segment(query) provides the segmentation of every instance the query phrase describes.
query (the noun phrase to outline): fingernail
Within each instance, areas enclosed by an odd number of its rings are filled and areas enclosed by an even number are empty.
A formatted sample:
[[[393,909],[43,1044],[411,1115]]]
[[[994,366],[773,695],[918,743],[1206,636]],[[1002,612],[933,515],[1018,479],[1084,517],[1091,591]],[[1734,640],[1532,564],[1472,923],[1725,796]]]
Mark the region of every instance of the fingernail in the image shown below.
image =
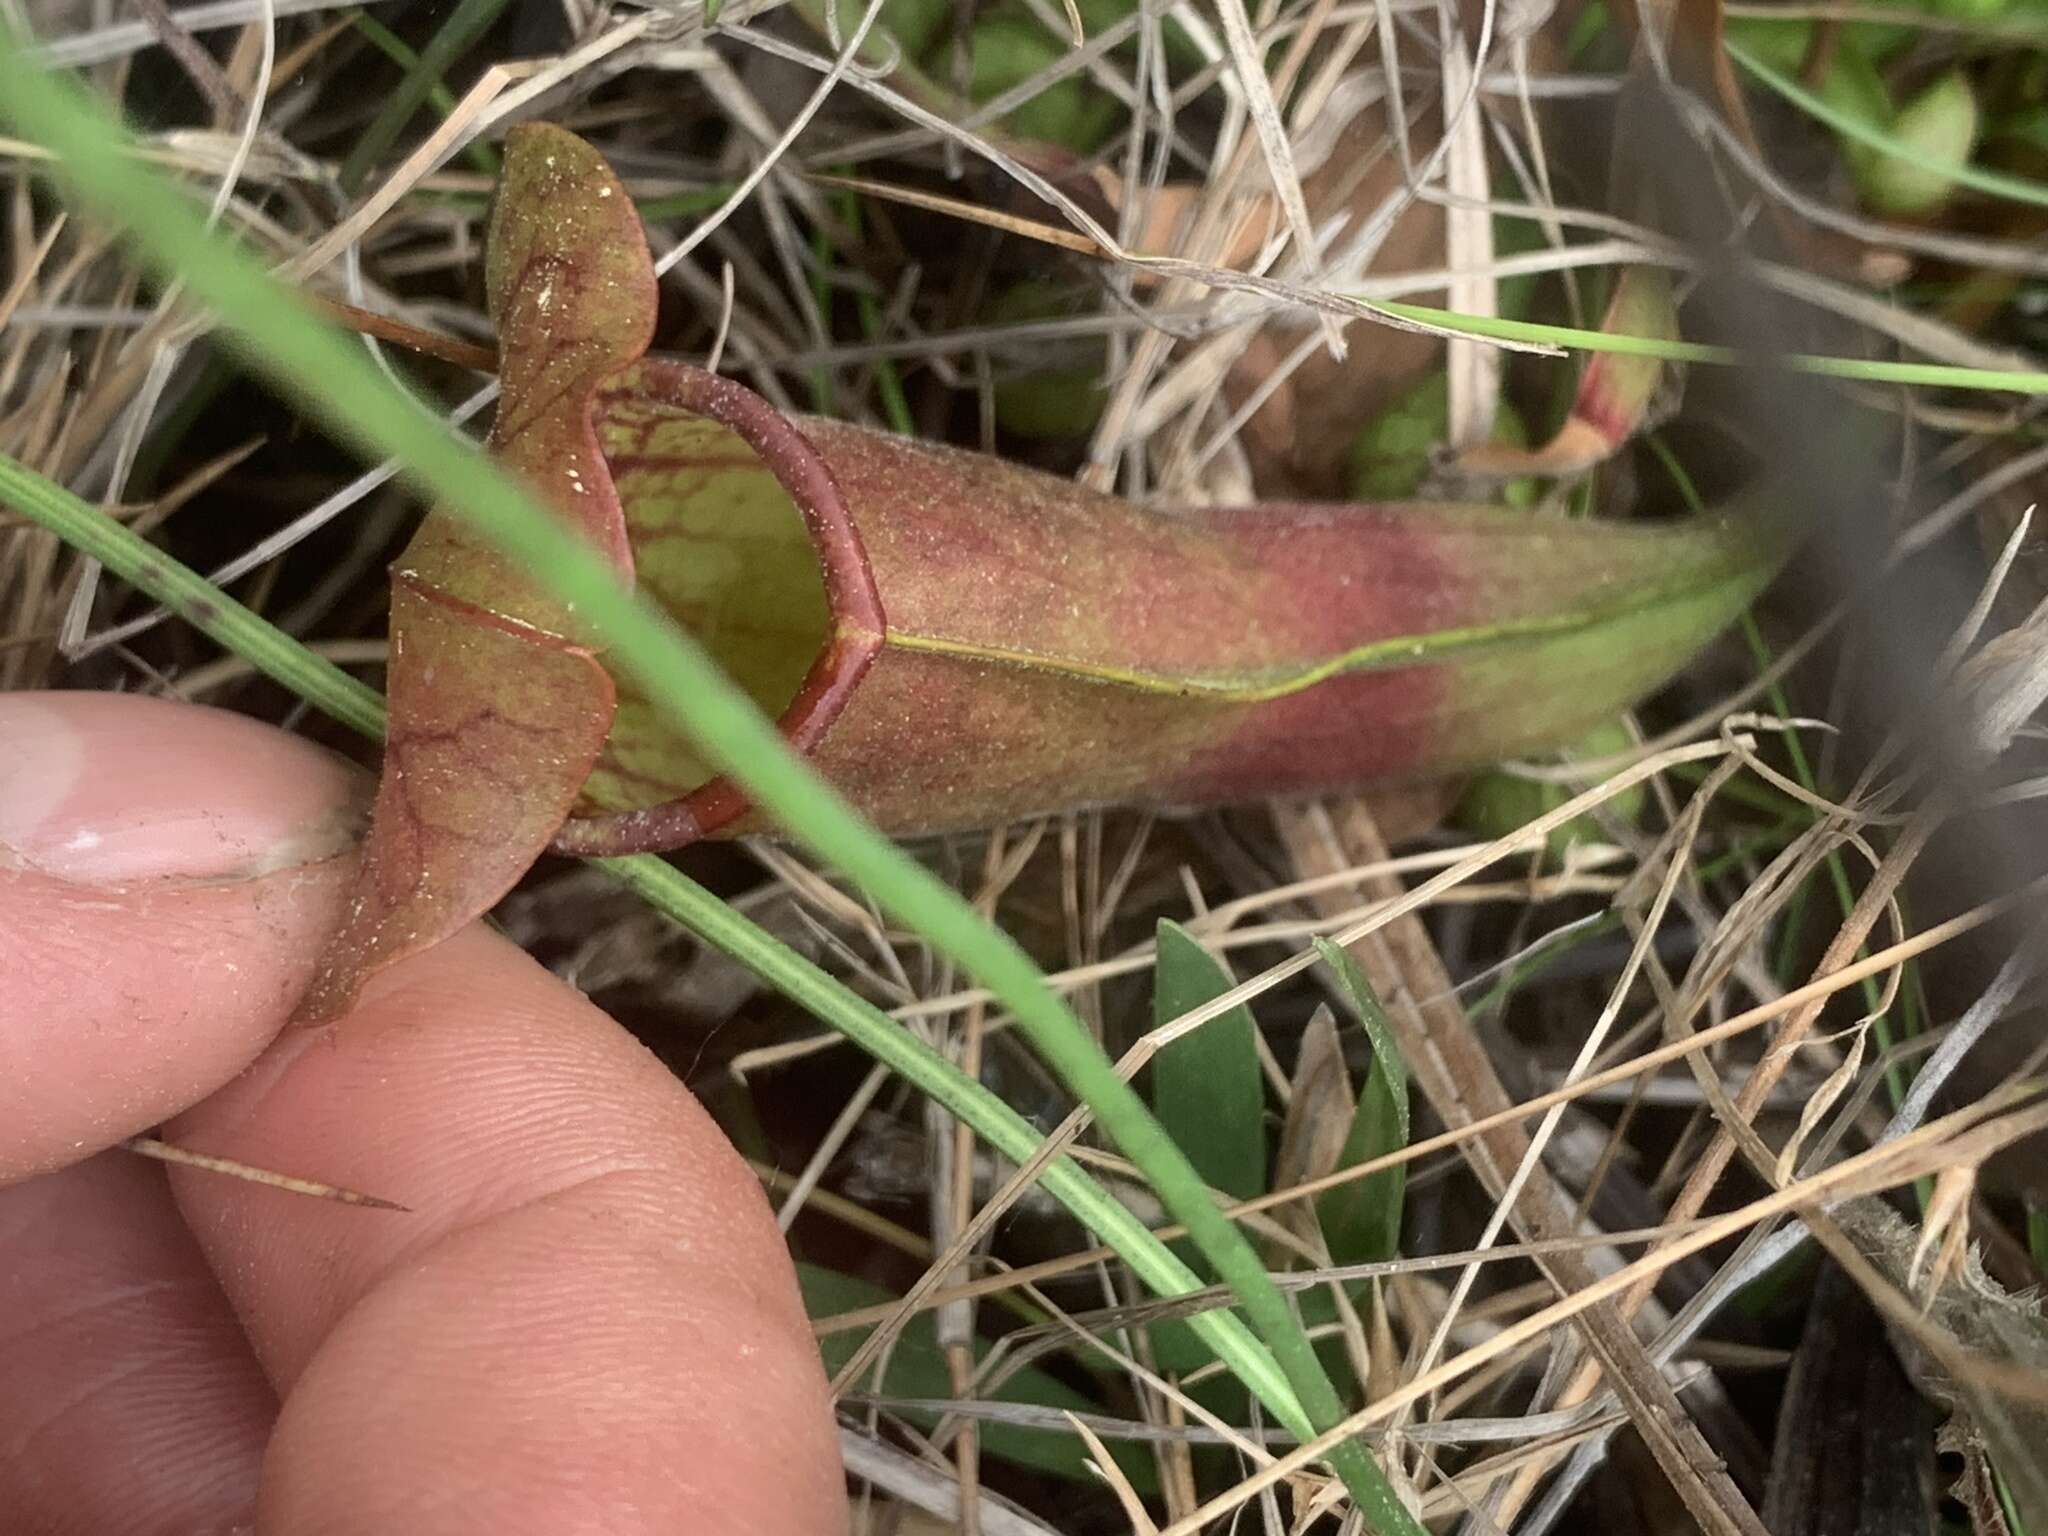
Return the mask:
[[[317,746],[243,717],[212,709],[130,695],[76,692],[0,694],[0,865],[29,869],[71,882],[104,886],[163,880],[215,881],[246,879],[326,859],[348,848],[358,836],[368,801],[367,777]]]

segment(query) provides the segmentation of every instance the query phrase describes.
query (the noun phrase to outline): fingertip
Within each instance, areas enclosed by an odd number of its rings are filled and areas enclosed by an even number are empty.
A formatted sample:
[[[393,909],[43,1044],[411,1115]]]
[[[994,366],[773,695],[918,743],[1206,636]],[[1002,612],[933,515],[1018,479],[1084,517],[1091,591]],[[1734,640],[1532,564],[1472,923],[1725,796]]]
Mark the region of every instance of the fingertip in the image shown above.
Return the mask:
[[[283,1025],[310,974],[312,948],[335,921],[347,888],[347,860],[228,886],[106,892],[18,872],[0,871],[0,1039],[10,1066],[0,1077],[0,1184],[68,1165],[161,1122],[229,1081],[263,1050]]]
[[[0,693],[0,854],[0,864],[111,894],[162,882],[228,882],[320,863],[354,847],[367,807],[368,780],[344,761],[301,738],[227,711],[141,696],[90,692]]]
[[[589,1003],[496,935],[474,928],[373,978],[356,1011],[320,1040],[288,1037],[275,1054],[172,1128],[183,1144],[403,1201],[409,1213],[368,1211],[200,1177],[177,1177],[178,1197],[286,1402],[266,1479],[266,1531],[411,1531],[838,1532],[846,1517],[830,1398],[781,1236],[759,1185],[703,1108],[659,1061]]]
[[[360,1536],[402,1529],[421,1536],[461,1532],[546,1536],[561,1532],[837,1535],[847,1522],[826,1391],[807,1330],[793,1326],[777,1290],[705,1270],[680,1237],[671,1180],[638,1173],[564,1191],[458,1233],[387,1277],[338,1323],[294,1386],[272,1441],[260,1511],[261,1529],[290,1536]]]
[[[0,1076],[0,1182],[69,1164],[160,1121],[226,1082],[275,1035],[310,976],[312,955],[339,918],[362,793],[360,775],[308,742],[219,711],[131,696],[59,693],[0,695],[0,1035],[11,1069]]]

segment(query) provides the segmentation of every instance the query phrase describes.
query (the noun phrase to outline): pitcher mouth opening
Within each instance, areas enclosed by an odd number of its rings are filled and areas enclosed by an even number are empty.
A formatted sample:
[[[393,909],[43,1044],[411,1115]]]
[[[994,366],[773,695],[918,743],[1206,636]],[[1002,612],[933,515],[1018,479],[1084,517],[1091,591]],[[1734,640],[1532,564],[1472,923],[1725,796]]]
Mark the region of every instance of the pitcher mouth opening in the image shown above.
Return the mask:
[[[884,616],[864,549],[838,486],[814,446],[790,419],[742,385],[670,359],[650,358],[621,371],[594,401],[594,427],[628,517],[637,589],[658,601],[772,720],[794,751],[808,753],[835,721],[883,643]],[[749,797],[620,676],[618,717],[579,806],[551,845],[559,853],[612,855],[673,849],[732,828],[753,808]]]

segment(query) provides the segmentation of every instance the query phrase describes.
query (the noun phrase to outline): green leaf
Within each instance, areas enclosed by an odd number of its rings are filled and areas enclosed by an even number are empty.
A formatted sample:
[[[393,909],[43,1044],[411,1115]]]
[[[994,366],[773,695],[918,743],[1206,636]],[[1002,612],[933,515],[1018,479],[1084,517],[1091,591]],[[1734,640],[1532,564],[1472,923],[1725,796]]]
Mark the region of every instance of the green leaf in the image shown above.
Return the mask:
[[[1208,1186],[1241,1200],[1266,1191],[1265,1101],[1254,1035],[1256,1025],[1248,1009],[1240,1004],[1161,1049],[1152,1066],[1152,1101],[1155,1114]],[[1164,919],[1158,924],[1154,1014],[1155,1028],[1216,999],[1236,984],[1229,971],[1180,926]],[[1183,1320],[1167,1320],[1149,1330],[1157,1362],[1162,1368],[1186,1373],[1209,1363],[1214,1356]],[[1173,1247],[1199,1270],[1199,1256],[1184,1242]],[[1205,1398],[1211,1408],[1225,1407],[1226,1399]]]
[[[1859,191],[1868,206],[1907,217],[1933,214],[1948,202],[1956,187],[1956,170],[1966,167],[1976,147],[1980,126],[1978,103],[1967,77],[1958,69],[1940,77],[1899,108],[1889,123],[1891,135],[1909,154],[1889,155],[1852,143],[1847,157]]]
[[[1240,1004],[1172,1042],[1159,1052],[1151,1068],[1154,1113],[1208,1185],[1239,1200],[1255,1197],[1266,1190],[1266,1142],[1263,1086],[1255,1042],[1255,1024],[1248,1008]],[[1236,985],[1230,973],[1179,925],[1163,919],[1158,926],[1154,1019],[1156,1028],[1214,1000]]]
[[[1053,37],[1030,16],[1002,13],[979,18],[972,29],[970,94],[978,104],[990,101],[1057,64],[1070,45]],[[1098,147],[1114,128],[1121,110],[1116,100],[1083,74],[1071,74],[1049,85],[1014,108],[1004,119],[1006,126],[1023,137],[1087,153]]]
[[[1338,975],[1371,1040],[1374,1054],[1338,1166],[1352,1167],[1404,1148],[1411,1138],[1407,1073],[1386,1014],[1368,980],[1347,951],[1319,937],[1315,946]],[[1317,1211],[1332,1258],[1339,1264],[1382,1262],[1397,1255],[1404,1202],[1406,1164],[1398,1164],[1327,1192],[1318,1200]]]
[[[1938,155],[1916,146],[1821,98],[1732,43],[1727,45],[1729,56],[1767,87],[1846,137],[1901,161],[1940,174],[1958,184],[1993,197],[2034,205],[2048,205],[2048,183],[1978,168],[1953,158],[1946,149]],[[1971,129],[1973,137],[1975,128],[1973,107]]]
[[[926,1310],[913,1314],[888,1352],[880,1388],[870,1378],[860,1383],[861,1390],[904,1399],[945,1399],[954,1396],[948,1362],[937,1338],[934,1312]],[[1092,1486],[1097,1476],[1086,1464],[1090,1453],[1078,1435],[984,1421],[979,1428],[983,1452],[1011,1463]],[[807,1313],[813,1320],[888,1303],[896,1298],[879,1284],[800,1261],[795,1265]],[[992,1400],[1086,1413],[1103,1413],[1102,1405],[1040,1369],[1027,1366],[1005,1375]],[[823,1337],[819,1346],[828,1375],[837,1375],[871,1330],[849,1329]],[[1156,1467],[1151,1458],[1130,1444],[1110,1447],[1120,1466],[1143,1493],[1157,1488]],[[940,1416],[932,1411],[895,1410],[910,1422],[930,1427]],[[989,1344],[977,1337],[974,1346],[977,1362],[986,1357]]]
[[[1473,776],[1453,812],[1453,823],[1479,837],[1493,839],[1507,836],[1566,802],[1573,792],[1565,785],[1526,777],[1504,769],[1492,769]],[[1618,718],[1602,723],[1560,754],[1565,760],[1602,758],[1631,750],[1636,743],[1624,720]],[[1598,817],[1588,812],[1551,831],[1547,850],[1552,865],[1561,865],[1568,849],[1577,842],[1606,840]],[[1639,784],[1615,796],[1609,803],[1610,812],[1626,824],[1638,823],[1648,805],[1648,786]]]

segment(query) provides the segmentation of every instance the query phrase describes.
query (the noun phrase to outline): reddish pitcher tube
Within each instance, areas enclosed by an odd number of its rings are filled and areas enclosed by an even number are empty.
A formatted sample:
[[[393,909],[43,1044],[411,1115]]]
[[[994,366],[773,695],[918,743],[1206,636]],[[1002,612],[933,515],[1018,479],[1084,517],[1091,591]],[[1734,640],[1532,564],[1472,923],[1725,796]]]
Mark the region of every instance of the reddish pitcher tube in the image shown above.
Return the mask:
[[[1467,504],[1274,504],[1169,511],[1141,506],[994,458],[827,420],[786,417],[742,385],[657,357],[617,375],[597,396],[598,434],[632,528],[639,583],[691,625],[693,611],[724,631],[770,629],[793,603],[787,581],[711,602],[670,590],[648,549],[682,530],[689,562],[748,545],[761,528],[702,508],[707,499],[740,500],[803,531],[824,611],[780,636],[809,663],[787,701],[758,695],[796,747],[879,827],[902,835],[960,829],[1025,814],[1120,802],[1180,808],[1463,769],[1565,740],[1661,684],[1749,600],[1773,567],[1750,519],[1732,512],[1673,524],[1611,524]],[[661,763],[691,754],[629,708],[621,715],[591,797],[607,809],[573,818],[556,842],[565,852],[656,849],[762,828],[741,791],[720,776],[664,796]]]

